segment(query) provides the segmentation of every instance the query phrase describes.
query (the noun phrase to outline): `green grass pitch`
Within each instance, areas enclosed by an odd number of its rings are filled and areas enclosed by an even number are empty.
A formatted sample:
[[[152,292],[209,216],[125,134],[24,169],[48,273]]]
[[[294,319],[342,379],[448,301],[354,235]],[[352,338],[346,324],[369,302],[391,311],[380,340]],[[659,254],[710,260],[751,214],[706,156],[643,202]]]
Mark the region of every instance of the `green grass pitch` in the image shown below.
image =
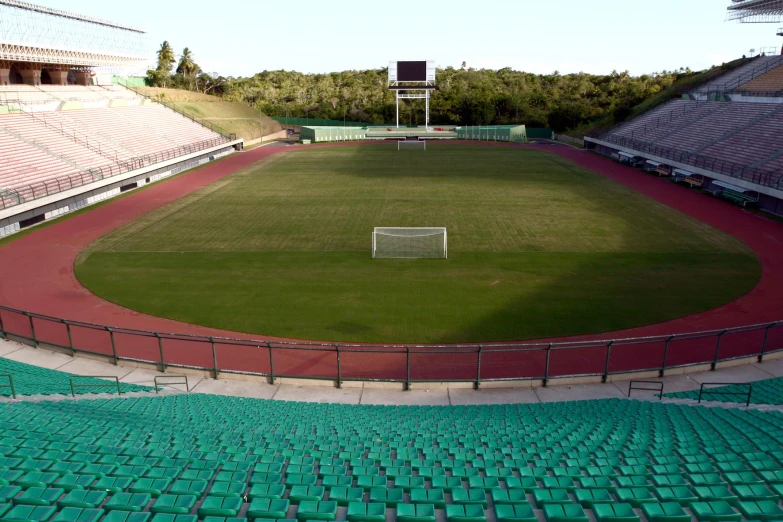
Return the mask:
[[[80,256],[75,269],[80,281],[98,295],[135,310],[189,322],[261,335],[348,342],[455,342],[532,339],[548,336],[599,332],[653,323],[716,307],[750,290],[760,278],[759,262],[743,244],[717,230],[609,180],[548,153],[523,149],[450,144],[428,144],[428,151],[399,151],[391,144],[291,151],[279,154],[160,209],[100,239]],[[374,226],[444,226],[448,228],[449,260],[371,259],[371,233]]]

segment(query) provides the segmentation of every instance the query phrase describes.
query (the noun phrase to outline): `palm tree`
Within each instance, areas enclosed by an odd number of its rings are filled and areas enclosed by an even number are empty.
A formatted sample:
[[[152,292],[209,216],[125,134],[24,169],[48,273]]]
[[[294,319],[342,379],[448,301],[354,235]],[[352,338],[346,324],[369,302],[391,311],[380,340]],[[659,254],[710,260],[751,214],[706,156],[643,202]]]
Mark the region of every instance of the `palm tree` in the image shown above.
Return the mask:
[[[186,76],[192,76],[198,72],[199,68],[193,60],[193,55],[189,48],[184,48],[180,58],[176,72],[179,74],[182,74]]]
[[[164,41],[161,45],[160,49],[157,52],[158,58],[157,71],[159,71],[163,77],[164,88],[166,78],[170,73],[174,62],[175,64],[175,58],[173,49],[168,41]]]

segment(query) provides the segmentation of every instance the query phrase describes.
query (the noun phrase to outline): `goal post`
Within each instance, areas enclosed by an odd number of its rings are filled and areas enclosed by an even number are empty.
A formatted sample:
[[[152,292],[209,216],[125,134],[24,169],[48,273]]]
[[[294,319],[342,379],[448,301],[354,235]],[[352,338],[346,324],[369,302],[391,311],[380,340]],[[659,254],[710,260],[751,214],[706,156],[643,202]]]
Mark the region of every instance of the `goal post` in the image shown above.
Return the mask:
[[[420,258],[446,259],[448,254],[447,243],[447,229],[443,227],[375,227],[372,236],[372,258],[407,258],[411,259]]]
[[[407,150],[421,150],[426,151],[426,140],[397,140],[398,147],[398,151]]]

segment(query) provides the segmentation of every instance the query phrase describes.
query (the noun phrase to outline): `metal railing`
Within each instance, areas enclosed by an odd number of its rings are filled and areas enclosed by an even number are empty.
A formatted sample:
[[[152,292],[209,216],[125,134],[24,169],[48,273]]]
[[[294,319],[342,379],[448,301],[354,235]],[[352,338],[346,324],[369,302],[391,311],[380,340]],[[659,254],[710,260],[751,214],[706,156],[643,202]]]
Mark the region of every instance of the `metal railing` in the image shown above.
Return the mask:
[[[746,399],[746,408],[750,404],[752,393],[752,383],[702,383],[700,387],[698,398],[698,403],[702,403],[702,395],[723,395],[744,396]],[[746,386],[748,391],[724,391],[709,388],[705,390],[705,386],[712,387],[712,386],[719,387],[739,387]]]
[[[7,379],[7,383],[0,384],[0,389],[10,389],[11,393],[13,399],[16,399],[16,393],[15,388],[13,382],[13,378],[11,374],[0,374],[0,378],[4,378]]]
[[[709,82],[706,86],[708,90],[704,91],[697,89],[692,92],[697,93],[716,93],[723,94],[730,93],[742,85],[782,65],[783,65],[783,55],[776,59],[764,60],[764,62],[751,70],[743,74],[736,77],[727,83],[721,84]]]
[[[715,330],[645,337],[557,342],[457,344],[453,345],[395,345],[326,343],[224,337],[150,331],[76,321],[0,306],[0,336],[84,353],[98,354],[115,361],[123,360],[154,364],[164,371],[170,367],[195,369],[203,371],[264,376],[274,383],[277,378],[298,378],[336,381],[338,387],[349,381],[401,382],[408,390],[412,383],[441,382],[470,382],[477,388],[486,381],[541,380],[545,386],[550,380],[566,377],[598,376],[605,382],[610,375],[656,370],[662,377],[669,368],[708,364],[714,369],[719,361],[750,357],[762,361],[767,353],[783,349],[783,321]]]
[[[654,391],[658,392],[659,400],[662,400],[663,396],[664,384],[662,381],[636,380],[632,380],[629,382],[628,395],[630,399],[632,390],[645,391]]]
[[[72,398],[76,396],[76,388],[109,388],[116,389],[118,395],[122,395],[119,379],[117,376],[74,376],[76,375],[70,377],[69,381],[72,394]],[[74,382],[80,379],[91,379],[91,381],[87,383],[82,383]],[[94,381],[98,379],[102,380],[106,379],[110,381],[106,383],[98,383]]]
[[[157,395],[160,389],[165,386],[178,385],[182,385],[184,384],[186,388],[186,392],[190,392],[188,379],[187,375],[168,375],[164,376],[154,376],[154,388]]]

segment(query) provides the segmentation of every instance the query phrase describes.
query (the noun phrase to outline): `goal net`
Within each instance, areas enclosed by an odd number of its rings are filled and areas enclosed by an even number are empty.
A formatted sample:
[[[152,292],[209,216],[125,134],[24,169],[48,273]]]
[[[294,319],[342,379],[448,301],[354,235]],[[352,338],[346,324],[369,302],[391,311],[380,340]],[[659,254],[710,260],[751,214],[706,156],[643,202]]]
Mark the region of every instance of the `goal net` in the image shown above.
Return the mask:
[[[398,140],[398,151],[405,150],[421,150],[426,151],[426,141],[422,140]]]
[[[447,258],[447,231],[445,227],[374,227],[372,241],[372,258]]]

